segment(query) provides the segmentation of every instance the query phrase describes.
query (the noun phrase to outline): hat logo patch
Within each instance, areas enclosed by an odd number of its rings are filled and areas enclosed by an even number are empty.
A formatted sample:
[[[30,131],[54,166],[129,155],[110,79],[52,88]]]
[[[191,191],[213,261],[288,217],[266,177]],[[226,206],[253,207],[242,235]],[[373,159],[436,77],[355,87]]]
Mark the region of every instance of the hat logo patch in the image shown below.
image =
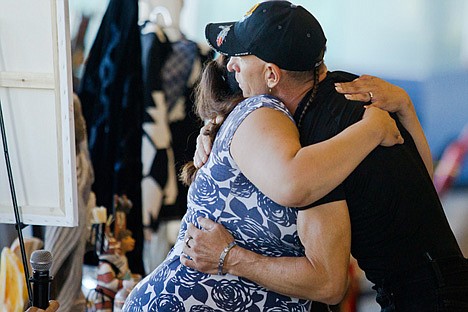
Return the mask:
[[[217,37],[216,42],[218,47],[220,47],[223,43],[232,26],[233,25],[228,25],[230,26],[219,26],[219,27],[221,30]]]

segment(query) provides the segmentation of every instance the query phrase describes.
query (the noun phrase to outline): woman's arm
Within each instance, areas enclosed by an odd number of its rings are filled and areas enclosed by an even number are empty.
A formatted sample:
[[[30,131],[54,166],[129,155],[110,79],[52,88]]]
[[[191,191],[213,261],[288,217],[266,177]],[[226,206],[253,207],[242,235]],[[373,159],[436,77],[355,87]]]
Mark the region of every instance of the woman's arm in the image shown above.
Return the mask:
[[[417,116],[416,112],[409,96],[407,94],[407,100],[406,104],[402,102],[402,108],[396,112],[399,119],[403,125],[408,131],[411,135],[415,143],[417,148],[420,155],[423,160],[429,175],[433,178],[434,169],[432,156],[429,145],[421,125]],[[376,102],[375,106],[380,106]]]
[[[305,248],[306,257],[268,257],[237,246],[231,249],[225,259],[223,272],[249,279],[271,290],[285,295],[332,304],[336,304],[341,301],[346,291],[348,282],[348,270],[350,255],[350,223],[347,205],[345,201],[337,201],[298,212],[298,234]],[[189,224],[186,235],[192,237],[190,241],[190,248],[184,246],[184,254],[190,256],[191,260],[184,255],[180,256],[182,264],[206,273],[217,274],[219,257],[224,247],[234,240],[230,233],[221,225],[209,219],[198,218],[201,229]]]
[[[339,93],[343,93],[347,99],[366,102],[370,100],[372,106],[378,107],[387,111],[396,113],[403,125],[411,135],[416,144],[419,154],[420,154],[431,177],[433,176],[433,165],[431,152],[421,125],[418,118],[413,104],[409,96],[405,90],[384,80],[373,76],[364,75],[351,82],[345,83],[340,83],[336,84],[336,89]]]
[[[316,201],[328,193],[341,183],[376,146],[380,144],[391,145],[402,142],[394,120],[387,113],[375,108],[367,109],[363,119],[329,140],[303,148],[300,146],[298,130],[293,122],[281,112],[268,108],[261,108],[254,111],[242,122],[234,135],[231,145],[231,154],[245,176],[267,196],[279,204],[286,206],[304,206]]]

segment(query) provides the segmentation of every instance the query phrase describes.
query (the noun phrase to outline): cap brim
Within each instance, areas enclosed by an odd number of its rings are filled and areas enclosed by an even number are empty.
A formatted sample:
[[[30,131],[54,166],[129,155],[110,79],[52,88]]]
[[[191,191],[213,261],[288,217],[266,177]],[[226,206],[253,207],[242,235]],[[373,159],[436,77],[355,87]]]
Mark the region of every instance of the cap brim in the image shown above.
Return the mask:
[[[251,53],[247,50],[236,36],[235,32],[235,28],[236,22],[226,22],[224,23],[211,23],[206,26],[205,31],[205,36],[207,41],[211,48],[220,53],[224,55],[231,56],[247,55]]]

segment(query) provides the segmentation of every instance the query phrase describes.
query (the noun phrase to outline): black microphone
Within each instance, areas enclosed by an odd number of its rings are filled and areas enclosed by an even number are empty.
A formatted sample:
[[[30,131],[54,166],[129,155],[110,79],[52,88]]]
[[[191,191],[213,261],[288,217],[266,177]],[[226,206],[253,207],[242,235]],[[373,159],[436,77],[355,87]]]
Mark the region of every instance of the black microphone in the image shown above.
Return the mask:
[[[49,276],[49,271],[52,264],[52,255],[49,251],[43,250],[36,250],[31,254],[30,261],[33,274],[32,278],[29,279],[33,284],[33,306],[46,310],[45,309],[49,306],[50,288],[50,282],[52,281],[52,277]]]

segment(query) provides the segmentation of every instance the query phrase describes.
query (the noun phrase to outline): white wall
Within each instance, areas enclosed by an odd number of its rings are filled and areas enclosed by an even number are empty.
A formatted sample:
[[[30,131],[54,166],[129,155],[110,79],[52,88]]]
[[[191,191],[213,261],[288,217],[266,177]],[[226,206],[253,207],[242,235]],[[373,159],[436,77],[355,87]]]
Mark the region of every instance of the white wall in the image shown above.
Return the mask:
[[[297,0],[293,3],[302,5],[312,12],[322,24],[328,39],[328,49],[325,59],[330,70],[344,70],[360,74],[367,73],[397,82],[409,92],[421,118],[431,147],[437,157],[451,139],[456,137],[468,120],[468,106],[466,102],[468,86],[468,0],[305,0]],[[258,0],[184,0],[180,24],[182,30],[188,38],[203,43],[204,39],[204,28],[207,23],[239,20]],[[108,0],[69,0],[84,8],[97,7],[104,8]],[[468,185],[468,158],[464,175]]]
[[[421,80],[431,75],[458,70],[466,70],[468,66],[468,0],[394,0],[390,1],[374,0],[328,0],[324,1],[312,0],[298,0],[293,2],[302,5],[312,12],[322,24],[328,39],[328,51],[326,57],[327,64],[334,69],[343,69],[359,73],[370,73],[396,79]],[[254,0],[184,0],[180,24],[187,37],[199,42],[204,42],[204,27],[207,23],[237,20],[258,1]],[[91,44],[109,0],[69,0],[72,13],[81,11],[93,16],[86,42]]]
[[[328,39],[328,51],[326,57],[327,64],[333,69],[344,69],[359,73],[371,73],[387,77],[402,79],[419,80],[438,72],[447,72],[461,68],[468,58],[468,2],[461,0],[394,0],[390,1],[362,0],[329,0],[325,1],[299,0],[294,2],[302,5],[312,12],[322,24]],[[191,38],[197,41],[204,41],[204,27],[207,23],[237,20],[253,5],[259,1],[217,0],[185,0],[182,22],[185,33]]]

